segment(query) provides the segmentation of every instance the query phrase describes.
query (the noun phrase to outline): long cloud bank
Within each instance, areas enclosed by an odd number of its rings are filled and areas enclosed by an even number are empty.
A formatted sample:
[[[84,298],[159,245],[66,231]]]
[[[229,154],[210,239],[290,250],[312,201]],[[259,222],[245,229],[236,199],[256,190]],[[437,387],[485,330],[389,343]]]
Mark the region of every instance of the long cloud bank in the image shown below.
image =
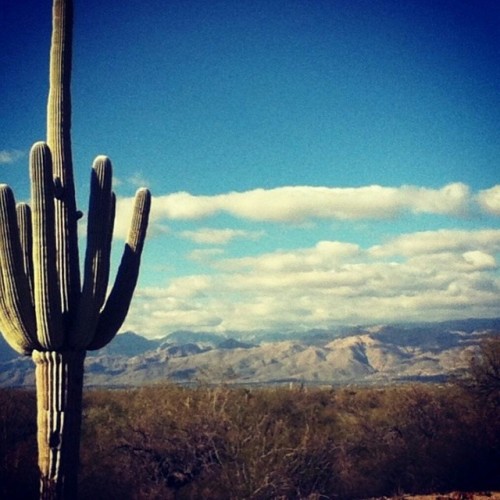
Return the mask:
[[[207,218],[220,214],[227,214],[234,217],[251,221],[274,222],[296,224],[316,219],[349,220],[391,219],[407,214],[430,214],[460,217],[481,213],[491,216],[500,216],[500,185],[474,193],[464,183],[452,183],[437,189],[414,186],[386,187],[377,185],[353,188],[301,186],[288,186],[271,189],[257,189],[241,192],[232,192],[209,196],[195,195],[185,192],[154,196],[151,219],[152,225],[161,231],[161,222],[171,220],[194,220]],[[125,236],[127,228],[125,224],[130,218],[132,199],[123,198],[118,200],[118,218],[115,234],[120,237]]]
[[[402,321],[425,321],[474,317],[493,317],[499,315],[500,280],[497,260],[500,249],[500,230],[443,230],[409,233],[398,236],[380,245],[364,248],[356,244],[338,241],[321,241],[310,247],[286,251],[281,250],[237,258],[228,258],[221,254],[207,265],[207,273],[185,275],[172,280],[163,288],[140,288],[134,300],[126,328],[154,337],[165,335],[171,331],[185,329],[201,331],[241,331],[327,328],[336,324],[369,324]]]

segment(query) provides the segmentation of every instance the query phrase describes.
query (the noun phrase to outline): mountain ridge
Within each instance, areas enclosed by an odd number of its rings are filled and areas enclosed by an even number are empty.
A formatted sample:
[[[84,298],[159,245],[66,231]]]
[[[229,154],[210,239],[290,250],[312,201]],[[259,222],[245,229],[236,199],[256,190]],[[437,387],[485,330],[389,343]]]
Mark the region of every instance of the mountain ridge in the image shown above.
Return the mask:
[[[266,384],[293,382],[312,384],[334,384],[351,383],[374,384],[419,380],[423,381],[444,380],[464,373],[472,355],[483,337],[500,333],[500,318],[490,318],[404,325],[381,325],[323,330],[314,330],[310,332],[268,333],[262,332],[252,335],[236,332],[221,334],[202,332],[176,332],[158,339],[147,339],[133,332],[119,334],[112,343],[99,351],[89,352],[86,361],[86,386],[137,386],[168,381],[186,384],[199,383]],[[22,357],[13,352],[2,339],[0,343],[0,387],[28,387],[34,384],[33,365],[29,357]]]

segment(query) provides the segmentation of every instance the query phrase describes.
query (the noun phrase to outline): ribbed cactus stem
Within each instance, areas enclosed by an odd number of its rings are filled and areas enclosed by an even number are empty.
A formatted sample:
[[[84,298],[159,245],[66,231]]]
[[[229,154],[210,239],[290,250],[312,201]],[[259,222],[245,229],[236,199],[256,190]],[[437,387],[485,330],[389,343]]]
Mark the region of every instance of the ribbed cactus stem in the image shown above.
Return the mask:
[[[110,206],[109,213],[109,223],[107,227],[108,233],[106,240],[107,240],[108,245],[105,251],[111,256],[111,252],[113,236],[114,227],[116,211],[116,196],[114,192],[111,192]],[[109,268],[108,270],[108,282],[109,280]]]
[[[37,346],[35,317],[33,311],[33,306],[28,279],[25,273],[18,227],[14,195],[8,185],[0,185],[0,326],[7,341],[17,352],[24,354],[30,353],[34,345]]]
[[[79,351],[65,351],[61,352],[47,351],[34,351],[32,356],[35,363],[35,370],[37,394],[37,439],[38,439],[41,499],[47,500],[58,499],[76,499],[76,490],[79,459],[79,440],[81,425],[81,413],[83,378],[83,367],[85,352]]]
[[[112,231],[114,220],[114,197],[111,190],[112,176],[112,163],[106,156],[99,156],[95,161],[92,169],[87,231],[87,247],[84,270],[84,280],[74,332],[70,341],[71,345],[77,348],[85,348],[93,338],[100,310],[105,300],[109,276]]]
[[[55,257],[56,253],[54,199],[54,186],[52,174],[52,162],[50,150],[45,143],[39,142],[32,147],[30,158],[30,168],[32,191],[33,258],[34,270],[34,291],[38,341],[44,349],[53,350],[60,348],[64,341],[57,270]]]
[[[143,188],[137,191],[135,199],[133,217],[124,251],[113,288],[101,313],[94,338],[86,349],[92,350],[99,349],[109,343],[119,330],[127,314],[138,277],[142,251],[146,233],[151,205],[151,195],[148,189]]]
[[[28,280],[31,296],[33,302],[33,265],[32,254],[33,250],[32,235],[32,220],[31,209],[29,205],[25,203],[18,203],[16,207],[17,219],[18,223],[23,264],[24,270]]]
[[[60,193],[55,202],[56,224],[57,264],[60,283],[62,310],[66,318],[76,307],[80,290],[80,283],[78,251],[77,219],[71,145],[71,100],[70,85],[71,79],[73,19],[73,0],[54,0],[53,9],[53,26],[50,59],[50,82],[47,112],[47,142],[52,153],[54,177],[60,186]]]

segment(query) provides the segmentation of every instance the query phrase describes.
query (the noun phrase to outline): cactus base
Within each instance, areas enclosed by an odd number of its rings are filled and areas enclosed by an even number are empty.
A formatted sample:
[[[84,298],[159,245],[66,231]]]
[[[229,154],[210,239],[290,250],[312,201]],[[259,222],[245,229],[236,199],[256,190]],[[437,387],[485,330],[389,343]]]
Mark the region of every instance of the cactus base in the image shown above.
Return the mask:
[[[66,351],[61,352],[36,350],[31,354],[36,367],[35,371],[37,394],[37,415],[39,463],[40,475],[40,498],[45,500],[54,499],[75,499],[77,495],[77,476],[79,461],[79,447],[81,423],[82,395],[85,351]]]

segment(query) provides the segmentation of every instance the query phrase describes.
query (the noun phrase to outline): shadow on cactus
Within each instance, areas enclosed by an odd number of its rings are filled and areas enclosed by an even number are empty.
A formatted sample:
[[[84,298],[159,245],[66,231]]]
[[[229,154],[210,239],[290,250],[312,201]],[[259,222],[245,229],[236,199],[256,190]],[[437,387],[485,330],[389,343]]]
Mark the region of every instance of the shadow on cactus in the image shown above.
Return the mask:
[[[110,160],[103,156],[97,157],[92,168],[87,231],[87,244],[83,272],[83,284],[81,279],[78,246],[77,222],[82,214],[77,210],[73,177],[70,130],[71,124],[71,99],[70,92],[73,7],[71,0],[53,0],[53,27],[50,60],[50,83],[47,118],[47,142],[37,142],[32,148],[30,156],[31,206],[24,203],[16,204],[12,190],[4,184],[0,186],[0,329],[9,345],[19,353],[32,356],[35,363],[39,462],[41,481],[41,498],[75,498],[78,470],[84,359],[87,350],[100,349],[113,339],[126,317],[138,277],[141,254],[146,234],[151,202],[150,192],[143,188],[137,192],[130,230],[114,285],[106,299],[109,278],[111,245],[115,212],[115,196],[111,189],[112,169]]]

